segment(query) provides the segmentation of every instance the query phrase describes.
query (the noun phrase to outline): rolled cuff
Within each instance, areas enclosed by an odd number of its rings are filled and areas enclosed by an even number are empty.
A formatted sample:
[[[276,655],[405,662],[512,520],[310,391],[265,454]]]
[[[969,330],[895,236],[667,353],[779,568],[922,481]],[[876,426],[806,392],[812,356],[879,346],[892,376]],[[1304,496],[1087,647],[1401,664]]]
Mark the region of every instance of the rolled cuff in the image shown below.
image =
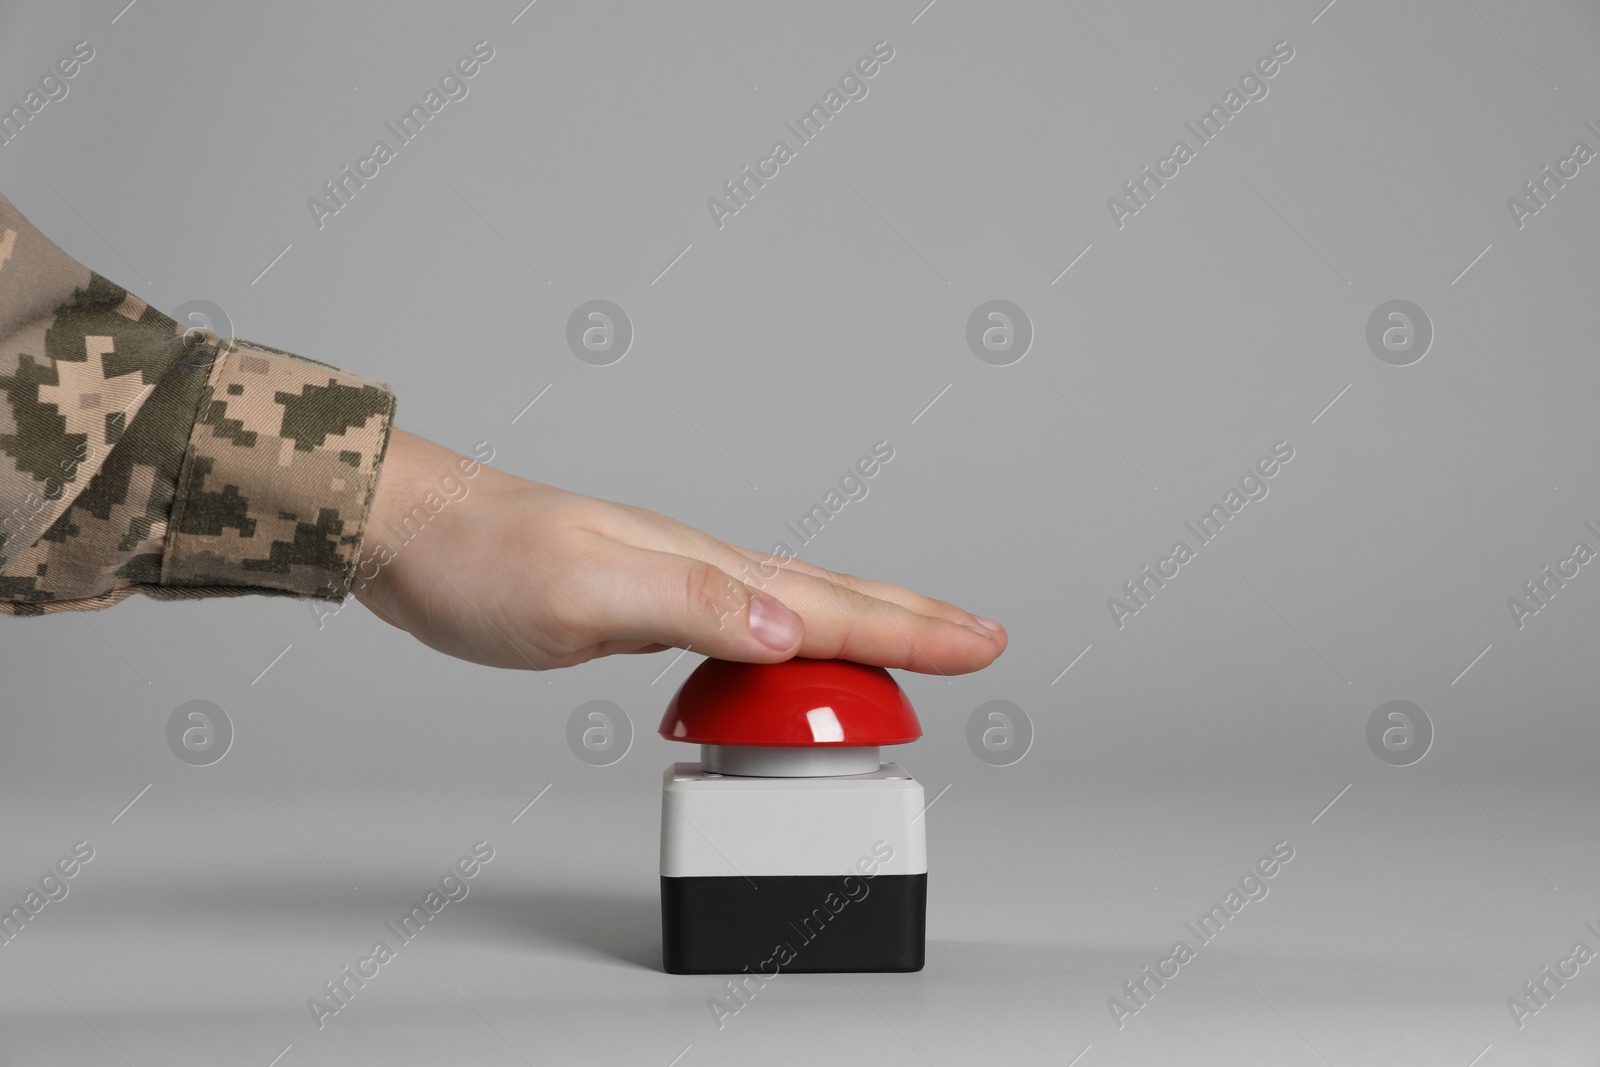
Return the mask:
[[[341,600],[347,593],[358,562],[374,493],[394,419],[395,395],[389,387],[304,357],[237,340],[219,342],[183,460],[163,553],[160,586],[204,596],[247,590]]]

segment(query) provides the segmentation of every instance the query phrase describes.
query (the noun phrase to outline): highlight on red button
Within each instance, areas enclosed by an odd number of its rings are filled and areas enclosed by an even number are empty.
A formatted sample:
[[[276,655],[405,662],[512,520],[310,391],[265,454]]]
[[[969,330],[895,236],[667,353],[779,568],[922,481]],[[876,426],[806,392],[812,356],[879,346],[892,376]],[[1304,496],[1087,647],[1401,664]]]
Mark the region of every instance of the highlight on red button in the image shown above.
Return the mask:
[[[845,661],[796,658],[773,664],[753,664],[709,659],[700,664],[681,685],[667,707],[658,731],[665,739],[705,745],[753,747],[869,747],[907,743],[922,737],[920,724],[908,698],[885,668]]]

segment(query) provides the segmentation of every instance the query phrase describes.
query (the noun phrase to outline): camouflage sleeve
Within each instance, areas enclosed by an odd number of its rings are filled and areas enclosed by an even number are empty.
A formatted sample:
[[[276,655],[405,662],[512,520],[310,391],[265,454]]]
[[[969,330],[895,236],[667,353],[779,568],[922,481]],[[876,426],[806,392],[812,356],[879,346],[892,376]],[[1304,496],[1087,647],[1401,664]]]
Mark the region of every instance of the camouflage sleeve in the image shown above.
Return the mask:
[[[256,594],[339,600],[348,593],[394,417],[395,397],[388,387],[307,358],[184,326],[66,255],[0,197],[0,614],[21,615],[104,608],[138,592],[161,599]]]

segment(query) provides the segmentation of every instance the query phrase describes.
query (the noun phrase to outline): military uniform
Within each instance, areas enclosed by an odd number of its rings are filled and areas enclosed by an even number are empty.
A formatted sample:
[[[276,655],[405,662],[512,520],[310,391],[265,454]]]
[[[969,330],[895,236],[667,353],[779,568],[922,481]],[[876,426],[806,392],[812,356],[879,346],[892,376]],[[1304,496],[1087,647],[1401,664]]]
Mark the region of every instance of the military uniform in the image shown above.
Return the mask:
[[[163,599],[256,594],[342,600],[353,577],[393,420],[396,397],[389,387],[313,360],[182,324],[68,256],[0,197],[0,614],[20,615],[105,608],[136,592]]]

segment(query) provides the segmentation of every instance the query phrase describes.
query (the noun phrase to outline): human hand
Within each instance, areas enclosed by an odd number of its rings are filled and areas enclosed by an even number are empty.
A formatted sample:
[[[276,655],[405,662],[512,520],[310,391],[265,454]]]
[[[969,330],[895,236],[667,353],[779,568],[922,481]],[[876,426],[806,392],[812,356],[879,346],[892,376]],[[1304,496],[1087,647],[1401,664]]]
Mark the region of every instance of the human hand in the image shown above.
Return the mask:
[[[395,427],[380,475],[353,593],[374,614],[440,652],[493,667],[545,669],[568,666],[615,653],[648,653],[681,646],[714,658],[748,662],[778,662],[794,656],[844,659],[926,673],[953,674],[981,670],[1002,653],[1008,638],[1001,626],[897,585],[831,572],[800,561],[742,549],[647,509],[591,498],[497,471]],[[432,515],[420,503],[447,475],[470,487]],[[409,515],[423,519],[411,540],[397,545],[392,534]]]

